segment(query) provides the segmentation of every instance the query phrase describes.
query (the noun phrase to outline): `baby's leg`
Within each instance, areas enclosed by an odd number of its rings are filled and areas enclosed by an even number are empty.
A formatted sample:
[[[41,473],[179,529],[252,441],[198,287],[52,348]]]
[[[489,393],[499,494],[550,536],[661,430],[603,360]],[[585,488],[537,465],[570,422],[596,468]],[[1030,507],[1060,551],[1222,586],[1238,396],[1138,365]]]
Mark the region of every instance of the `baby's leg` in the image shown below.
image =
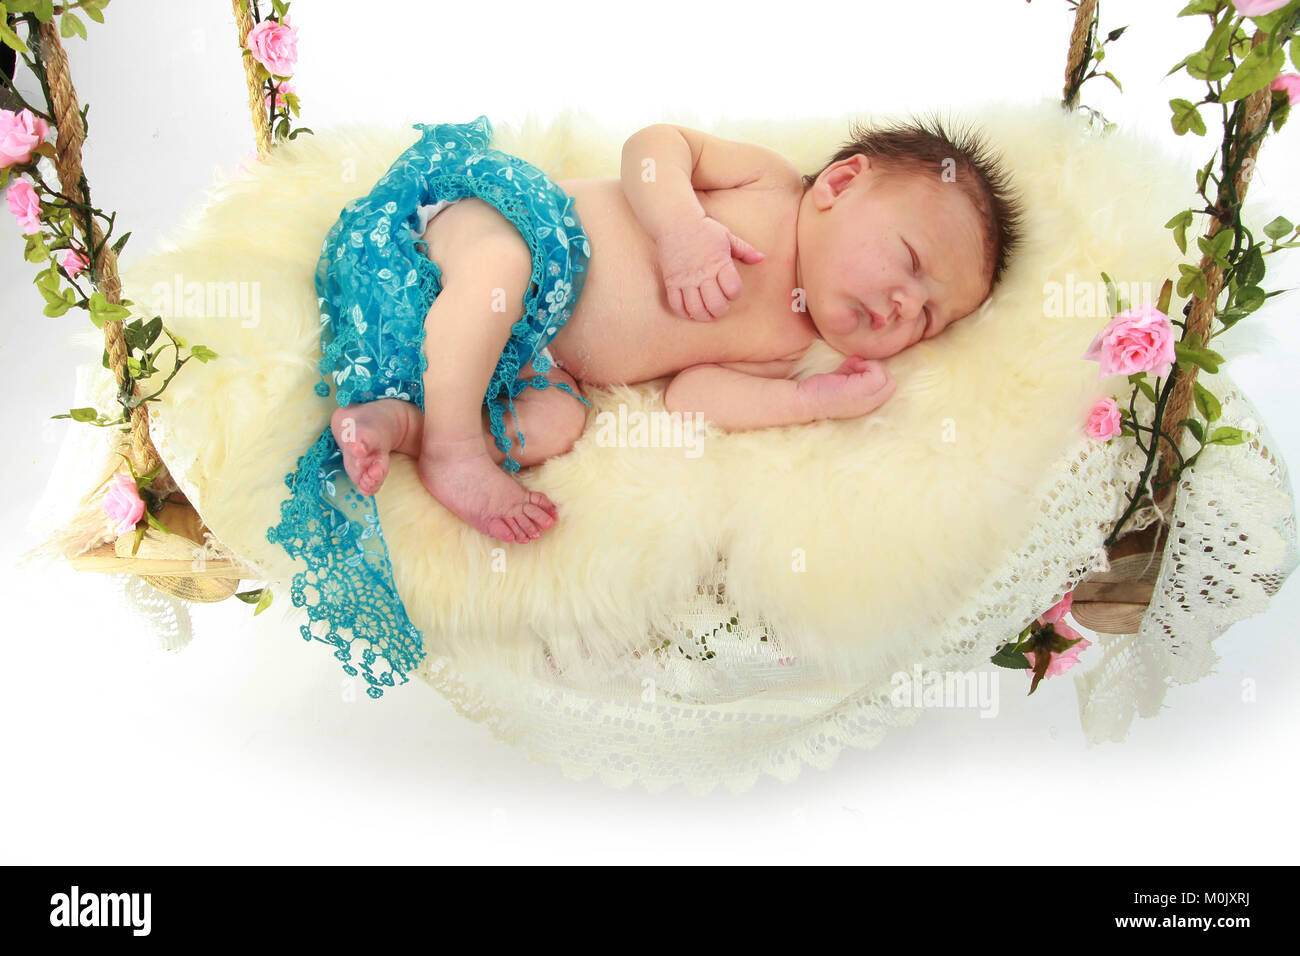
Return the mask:
[[[414,403],[396,399],[379,399],[366,403],[337,408],[331,422],[334,436],[343,453],[346,471],[361,492],[370,496],[377,493],[388,473],[391,453],[400,453],[416,459],[420,458],[425,418]],[[586,409],[576,399],[557,388],[538,389],[529,387],[513,401],[518,428],[526,437],[526,445],[515,450],[514,459],[524,468],[569,451],[586,426]],[[481,427],[487,451],[498,468],[507,456],[496,445],[491,433],[488,412],[483,407],[481,414]],[[552,383],[564,382],[578,392],[577,382],[557,367],[547,374]],[[509,433],[515,429],[516,423],[507,416],[505,423]],[[531,365],[520,375],[530,379]]]
[[[440,266],[443,287],[426,316],[424,349],[428,366],[424,377],[425,413],[417,469],[422,482],[434,497],[477,530],[504,541],[523,542],[538,537],[557,520],[557,508],[543,493],[527,490],[493,462],[483,430],[483,397],[514,324],[522,317],[523,300],[531,279],[532,254],[518,229],[493,207],[478,198],[468,198],[441,212],[436,222],[439,244],[429,243],[430,255]]]

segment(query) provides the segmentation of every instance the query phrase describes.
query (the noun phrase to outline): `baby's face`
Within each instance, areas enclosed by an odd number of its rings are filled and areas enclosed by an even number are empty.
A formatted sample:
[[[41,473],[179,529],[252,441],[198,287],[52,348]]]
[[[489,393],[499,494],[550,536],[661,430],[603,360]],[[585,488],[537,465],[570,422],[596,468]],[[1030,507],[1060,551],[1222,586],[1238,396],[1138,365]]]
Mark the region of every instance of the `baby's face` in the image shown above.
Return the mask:
[[[798,224],[798,272],[810,318],[825,341],[839,352],[874,359],[890,357],[922,340],[931,338],[978,307],[989,293],[989,282],[983,247],[983,223],[959,185],[923,173],[886,176],[866,157],[858,155],[827,168],[804,196]]]

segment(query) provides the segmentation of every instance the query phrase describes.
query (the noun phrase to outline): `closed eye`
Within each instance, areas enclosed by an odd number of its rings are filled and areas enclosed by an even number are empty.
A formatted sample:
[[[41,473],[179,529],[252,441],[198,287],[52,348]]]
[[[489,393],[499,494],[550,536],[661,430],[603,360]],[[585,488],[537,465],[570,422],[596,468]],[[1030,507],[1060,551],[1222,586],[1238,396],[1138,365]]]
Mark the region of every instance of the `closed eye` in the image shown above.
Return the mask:
[[[904,244],[908,250],[910,255],[915,276],[919,277],[920,273],[920,266],[919,259],[914,249],[904,239]],[[922,338],[924,338],[930,332],[930,326],[931,314],[929,308],[925,307],[923,311],[924,320]]]

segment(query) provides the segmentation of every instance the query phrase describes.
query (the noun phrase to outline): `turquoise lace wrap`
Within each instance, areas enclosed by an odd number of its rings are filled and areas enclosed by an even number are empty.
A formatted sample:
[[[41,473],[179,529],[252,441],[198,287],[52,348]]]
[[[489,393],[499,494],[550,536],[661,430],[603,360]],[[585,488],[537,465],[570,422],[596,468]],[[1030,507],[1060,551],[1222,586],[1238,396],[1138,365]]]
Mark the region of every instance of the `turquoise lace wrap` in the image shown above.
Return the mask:
[[[572,200],[540,170],[525,161],[489,147],[493,131],[486,115],[465,124],[414,124],[421,137],[399,157],[367,196],[348,202],[325,239],[315,275],[321,325],[321,381],[314,390],[328,397],[332,380],[339,407],[389,398],[413,402],[424,411],[424,319],[442,287],[441,272],[415,231],[419,206],[476,196],[493,205],[519,229],[533,253],[532,283],[484,396],[496,445],[505,453],[504,470],[518,471],[504,427],[504,413],[525,388],[556,386],[589,405],[565,383],[546,379],[551,363],[541,352],[567,321],[583,287],[591,251]],[[328,425],[285,480],[291,496],[281,504],[281,519],[266,535],[308,566],[292,578],[292,604],[306,608],[311,624],[300,627],[303,638],[330,644],[348,676],[363,676],[369,697],[380,698],[384,688],[405,682],[424,656],[424,639],[408,618],[397,592],[374,497],[360,493],[345,472],[341,452]],[[537,375],[523,380],[518,373],[531,362]],[[525,443],[515,419],[520,448]]]

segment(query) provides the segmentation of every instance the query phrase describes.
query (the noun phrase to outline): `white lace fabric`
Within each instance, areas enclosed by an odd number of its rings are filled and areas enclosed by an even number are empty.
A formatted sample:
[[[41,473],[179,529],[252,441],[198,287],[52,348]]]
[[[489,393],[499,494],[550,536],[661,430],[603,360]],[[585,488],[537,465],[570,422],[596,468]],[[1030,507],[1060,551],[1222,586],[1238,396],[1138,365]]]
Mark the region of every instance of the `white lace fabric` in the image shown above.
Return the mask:
[[[445,657],[428,659],[420,674],[465,716],[576,780],[594,775],[611,787],[637,782],[653,792],[679,782],[694,792],[747,789],[763,774],[790,781],[806,766],[829,767],[844,747],[871,748],[890,730],[915,723],[921,710],[891,704],[889,682],[857,687],[836,686],[781,650],[779,634],[731,603],[726,594],[726,561],[720,557],[713,573],[676,609],[672,633],[650,634],[650,653],[628,659],[618,672],[578,675],[553,672],[526,682],[505,674],[467,674]],[[1156,715],[1169,685],[1191,683],[1209,674],[1217,659],[1212,642],[1236,622],[1262,612],[1300,560],[1290,480],[1254,407],[1225,373],[1220,373],[1222,422],[1258,435],[1246,445],[1209,447],[1181,483],[1171,518],[1173,527],[1151,604],[1137,635],[1100,635],[1075,673],[1082,727],[1089,742],[1122,740],[1135,717]],[[930,647],[918,648],[916,663],[927,672],[961,672],[986,666],[995,649],[1105,561],[1101,546],[1133,487],[1144,456],[1130,443],[1084,441],[1060,461],[1039,487],[1040,522],[1020,553],[988,574],[983,586],[950,616],[948,626]],[[166,650],[186,645],[193,631],[189,606],[130,575],[117,575],[122,611],[138,618]],[[184,474],[189,463],[170,446],[164,426],[156,428],[159,449],[182,490],[197,504],[202,490]],[[81,475],[100,469],[113,454],[110,435],[95,440],[78,439]],[[92,401],[91,376],[79,376],[78,398]],[[209,553],[239,559],[213,538]]]

